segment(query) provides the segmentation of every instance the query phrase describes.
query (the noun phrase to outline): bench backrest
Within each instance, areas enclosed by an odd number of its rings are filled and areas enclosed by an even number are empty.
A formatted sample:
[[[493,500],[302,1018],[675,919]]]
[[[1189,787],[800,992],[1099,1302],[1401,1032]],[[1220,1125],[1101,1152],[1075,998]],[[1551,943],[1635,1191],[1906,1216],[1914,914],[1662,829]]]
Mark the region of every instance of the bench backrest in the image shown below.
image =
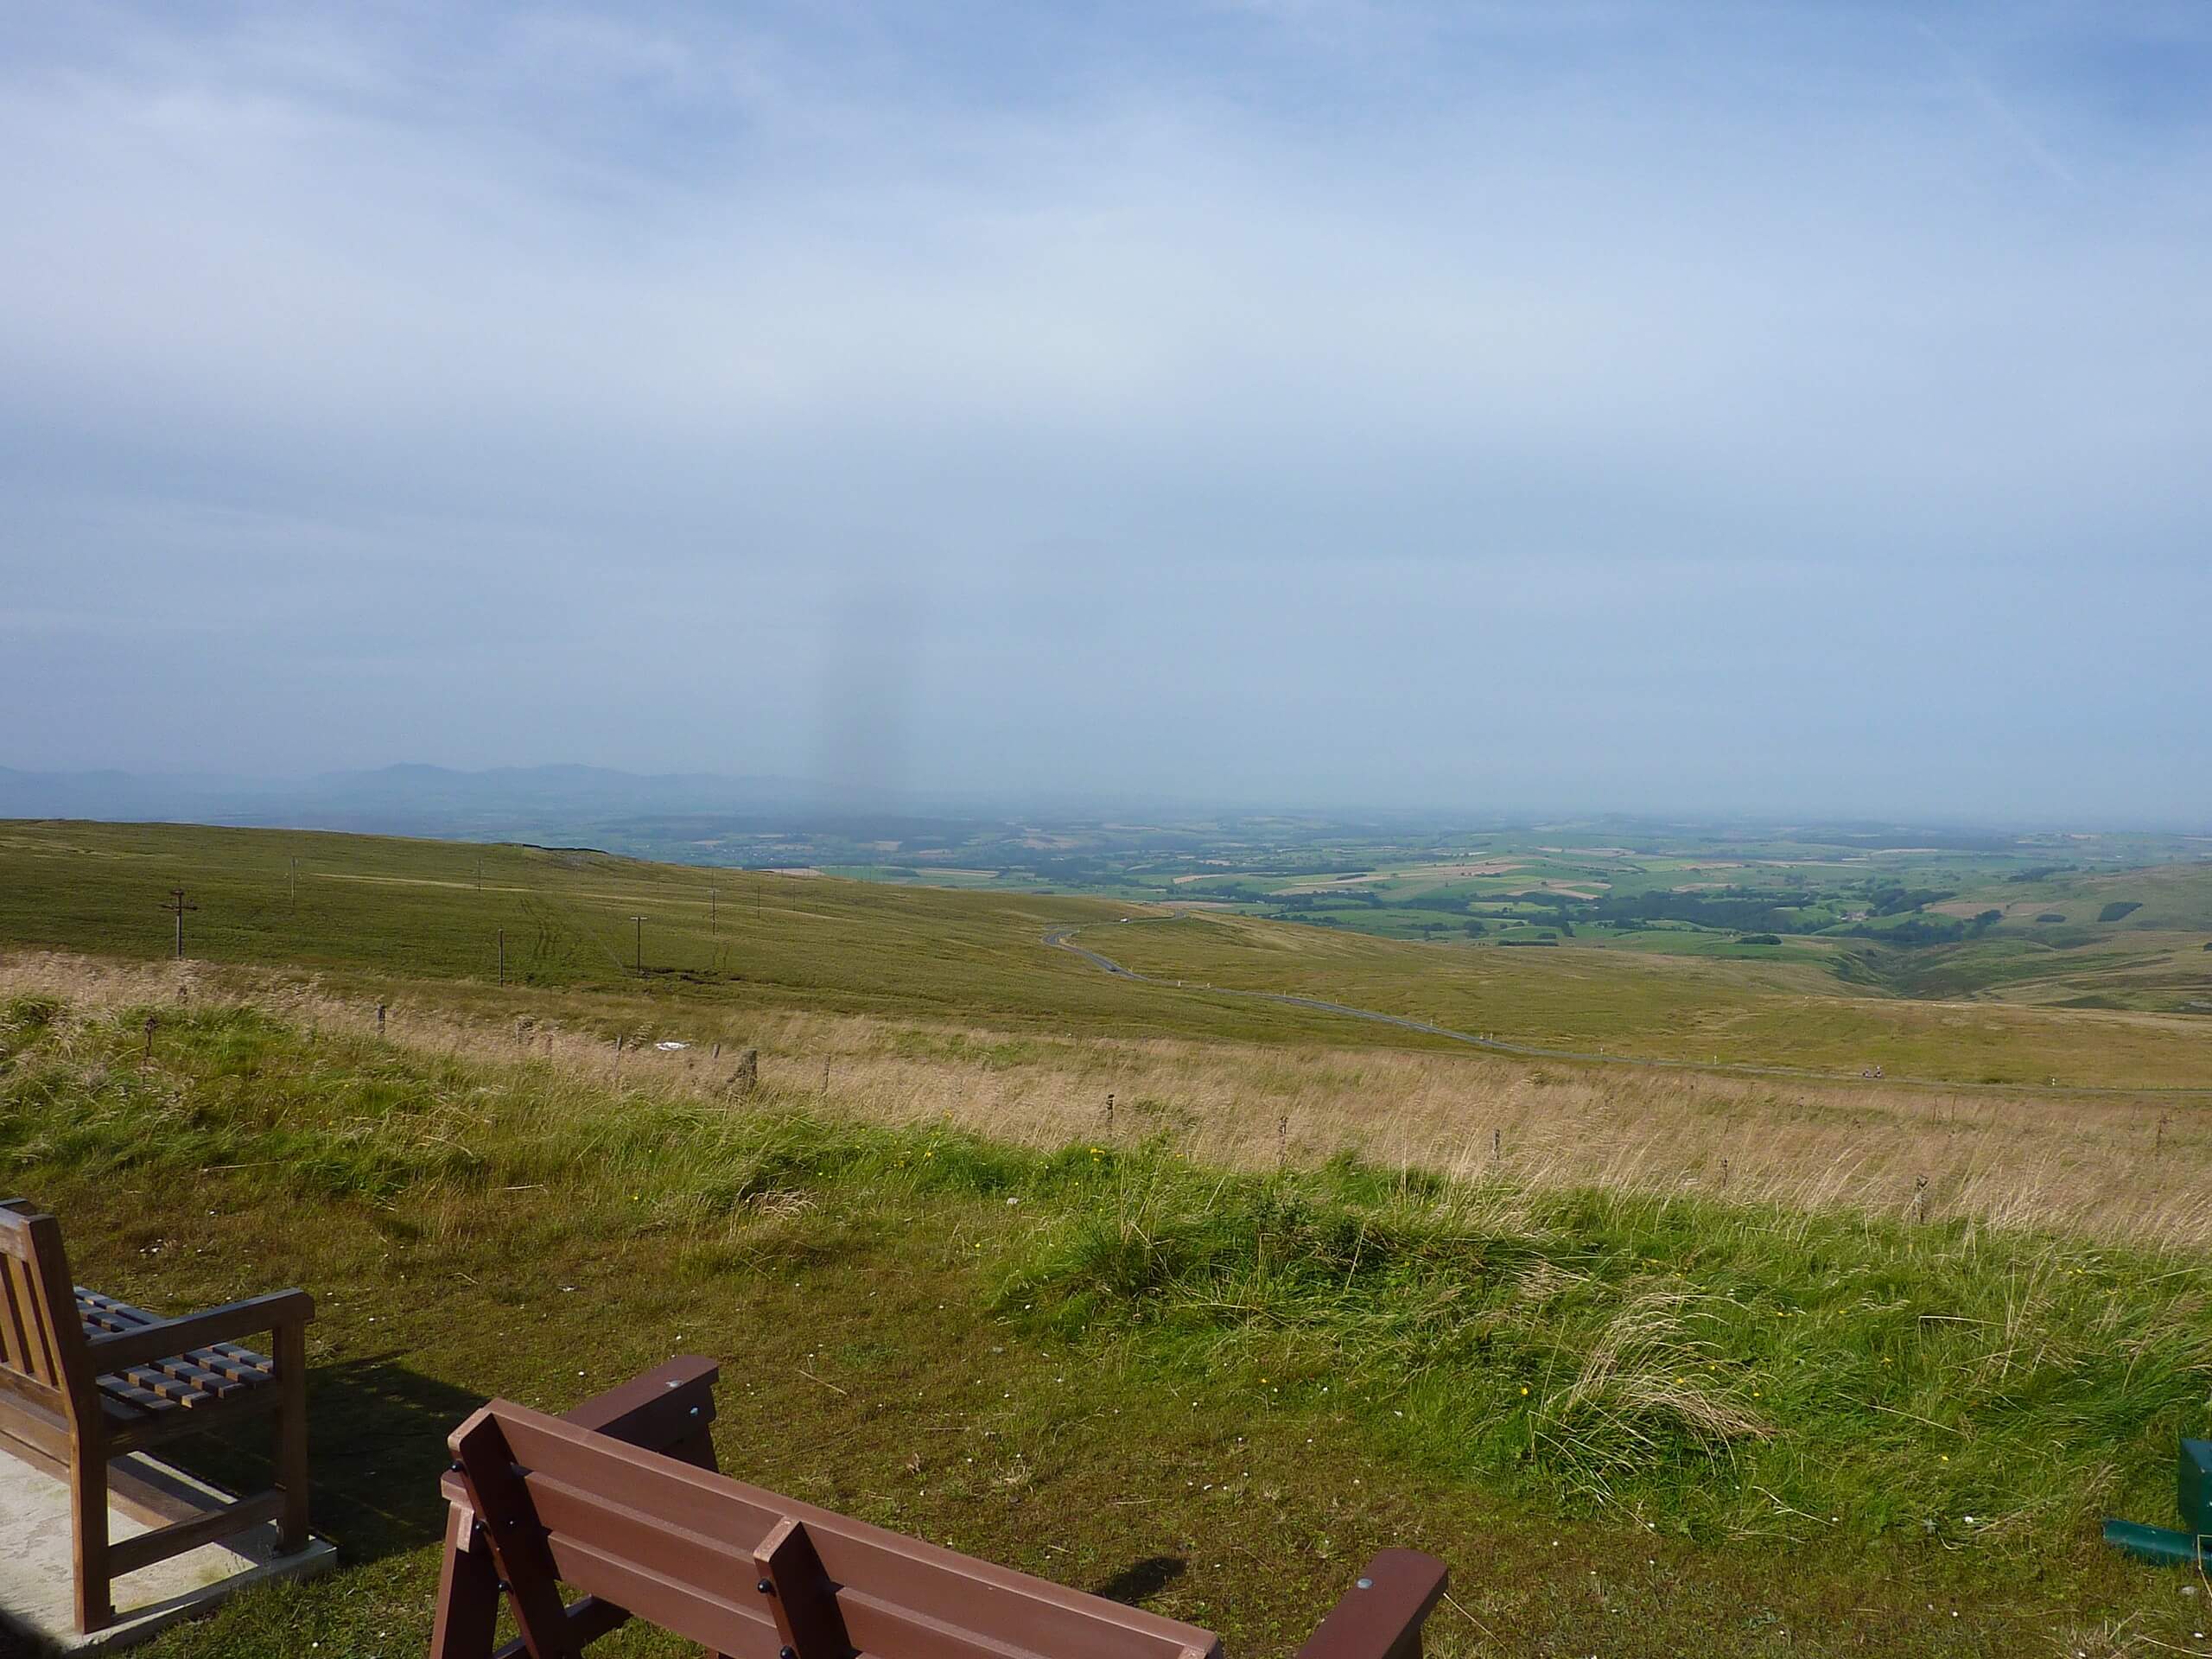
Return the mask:
[[[27,1399],[60,1417],[70,1416],[88,1368],[84,1335],[76,1311],[73,1287],[57,1219],[22,1199],[0,1199],[0,1389]]]
[[[1218,1659],[1218,1643],[1209,1632],[838,1516],[499,1400],[471,1416],[451,1440],[467,1484],[533,1652],[571,1653],[554,1579],[731,1659],[846,1659],[856,1652],[887,1659]]]

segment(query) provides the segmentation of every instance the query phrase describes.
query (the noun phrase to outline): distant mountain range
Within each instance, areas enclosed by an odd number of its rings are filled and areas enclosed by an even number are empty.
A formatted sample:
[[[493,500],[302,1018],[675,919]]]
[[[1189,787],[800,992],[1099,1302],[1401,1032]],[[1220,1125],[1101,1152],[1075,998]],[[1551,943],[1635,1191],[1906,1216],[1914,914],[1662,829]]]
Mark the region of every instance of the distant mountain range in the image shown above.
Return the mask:
[[[655,817],[704,816],[747,821],[880,811],[887,804],[859,792],[778,777],[733,777],[706,773],[638,774],[578,764],[465,771],[419,764],[402,764],[372,770],[334,772],[301,779],[270,779],[208,774],[140,775],[117,771],[41,772],[0,767],[0,817],[165,821],[493,839],[531,839],[557,830]]]

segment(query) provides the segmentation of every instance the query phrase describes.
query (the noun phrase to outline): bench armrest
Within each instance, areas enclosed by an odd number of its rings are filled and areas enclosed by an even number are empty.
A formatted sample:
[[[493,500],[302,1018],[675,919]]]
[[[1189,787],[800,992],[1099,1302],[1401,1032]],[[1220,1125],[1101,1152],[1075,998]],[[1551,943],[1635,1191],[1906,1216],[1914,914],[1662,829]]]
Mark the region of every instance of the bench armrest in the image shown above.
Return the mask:
[[[1419,1659],[1423,1622],[1446,1590],[1448,1572],[1443,1562],[1421,1552],[1387,1548],[1372,1559],[1355,1587],[1340,1599],[1299,1652],[1296,1659]]]
[[[87,1349],[96,1371],[105,1372],[175,1356],[188,1351],[306,1323],[315,1316],[314,1299],[303,1290],[289,1289],[224,1305],[200,1313],[158,1321],[124,1332],[105,1333],[88,1339]]]
[[[702,1414],[710,1421],[714,1414],[713,1389],[719,1376],[719,1363],[702,1356],[679,1355],[651,1370],[581,1402],[563,1415],[563,1421],[656,1451],[698,1430]]]
[[[713,1389],[719,1376],[719,1363],[701,1356],[680,1355],[648,1372],[582,1402],[563,1415],[563,1421],[623,1442],[711,1467],[711,1445],[706,1435],[715,1414]],[[441,1491],[450,1504],[467,1508],[470,1499],[455,1466],[441,1478]]]

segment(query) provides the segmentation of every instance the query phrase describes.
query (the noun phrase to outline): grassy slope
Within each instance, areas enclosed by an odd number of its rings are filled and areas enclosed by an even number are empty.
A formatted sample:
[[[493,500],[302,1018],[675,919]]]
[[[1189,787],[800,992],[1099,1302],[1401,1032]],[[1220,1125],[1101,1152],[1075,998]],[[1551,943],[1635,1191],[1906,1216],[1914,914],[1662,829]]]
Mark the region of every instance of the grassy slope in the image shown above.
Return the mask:
[[[2112,1654],[2149,1641],[2201,1652],[2174,1576],[2120,1565],[2093,1542],[2099,1506],[2161,1518],[2173,1434],[2198,1427],[2212,1356],[2200,1314],[2212,1287],[2203,1268],[1966,1229],[1869,1226],[1713,1205],[1408,1186],[1351,1166],[1295,1178],[1221,1178],[1140,1154],[1018,1154],[938,1131],[889,1131],[807,1117],[772,1094],[747,1113],[601,1094],[538,1067],[470,1068],[235,1010],[166,1011],[151,1065],[138,1065],[138,1011],[78,1017],[53,1003],[18,1000],[0,1020],[0,1171],[67,1215],[82,1279],[165,1308],[302,1281],[320,1298],[313,1352],[320,1517],[344,1546],[344,1570],[321,1583],[256,1594],[147,1649],[153,1657],[421,1652],[435,1580],[441,1436],[489,1392],[554,1409],[679,1350],[721,1357],[724,1464],[765,1484],[1085,1587],[1122,1586],[1256,1655],[1294,1643],[1371,1548],[1413,1543],[1453,1562],[1456,1599],[1433,1627],[1441,1653]],[[212,1472],[251,1472],[219,1450]]]
[[[1701,855],[1505,850],[1492,863],[1513,868],[1470,879],[1465,871],[1491,865],[1471,860],[1389,867],[1356,887],[1382,894],[1386,907],[1370,910],[1338,895],[1316,914],[1351,930],[1397,938],[1418,938],[1424,922],[1459,938],[1460,917],[1402,906],[1418,895],[1442,895],[1493,913],[1501,905],[1537,928],[1557,919],[1543,906],[1515,902],[1522,893],[1555,886],[1624,896],[1682,887],[1728,886],[1782,896],[1822,895],[1810,912],[1819,925],[1839,925],[1866,901],[1843,887],[1878,877],[1955,894],[1929,907],[1933,914],[1968,919],[1993,908],[2005,917],[1994,929],[1955,946],[1898,949],[1844,936],[1787,935],[1775,946],[1742,947],[1732,932],[1669,927],[1624,933],[1580,924],[1579,947],[1821,965],[1849,981],[1920,997],[1993,996],[2021,1003],[2173,1013],[2212,1013],[2212,862],[2188,852],[2204,844],[2152,841],[2129,849],[2147,861],[2128,868],[2060,870],[2032,882],[2010,879],[2068,855],[2061,846],[2011,854],[1888,854],[1866,861],[1802,861],[1807,849],[1741,845]],[[2124,918],[2103,921],[2104,907],[2117,901],[2139,906]],[[1296,886],[1311,893],[1329,893],[1335,878],[1319,877]],[[1489,916],[1485,923],[1493,938],[1518,926]],[[2126,855],[2100,838],[2098,857]],[[1181,890],[1202,897],[1211,884],[1198,881]]]
[[[2190,1018],[1838,995],[1809,966],[1652,956],[1571,946],[1517,950],[1403,946],[1358,935],[1199,912],[1166,922],[1090,929],[1082,939],[1142,973],[1319,996],[1548,1046],[1730,1064],[1796,1066],[1848,1074],[1877,1065],[1891,1075],[2038,1084],[2050,1078],[2084,1086],[2201,1086],[2212,1072],[2212,1025]]]
[[[187,918],[192,954],[214,962],[303,964],[373,988],[379,976],[491,979],[496,930],[505,929],[511,978],[546,989],[632,984],[635,915],[645,915],[646,983],[667,997],[727,1006],[931,1014],[1009,1027],[1374,1046],[1430,1040],[1316,1014],[1116,980],[1039,942],[1049,925],[1092,924],[1086,942],[1159,976],[1319,995],[1540,1045],[1688,1060],[1797,1066],[1849,1074],[1878,1064],[1892,1075],[2115,1086],[2201,1085],[2212,1072],[2212,1027],[2193,1019],[1907,1001],[1843,994],[1810,963],[1655,957],[1609,950],[1503,950],[1405,944],[1306,927],[1210,915],[1117,927],[1125,907],[1108,901],[906,888],[637,863],[591,854],[298,833],[159,826],[0,824],[0,943],[158,957],[169,946],[162,896],[181,882],[200,908]],[[719,925],[709,924],[709,885],[721,889]]]
[[[662,996],[728,1007],[916,1013],[1084,1030],[1143,1027],[1209,1034],[1323,1035],[1329,1022],[1254,1008],[1205,1010],[1165,993],[1110,980],[1039,942],[1049,925],[1116,918],[1124,912],[1103,901],[1009,894],[983,895],[650,864],[588,853],[309,833],[77,823],[0,825],[0,943],[157,958],[170,952],[172,923],[157,907],[178,884],[200,908],[187,918],[191,956],[215,963],[302,965],[368,986],[394,978],[493,980],[498,931],[505,931],[509,982],[546,989],[646,985]],[[638,914],[645,919],[645,980],[634,976]],[[298,858],[296,903],[286,861]]]
[[[2072,873],[2031,883],[2002,882],[1974,889],[1940,908],[1960,915],[1999,907],[2005,918],[1981,942],[1910,956],[1898,984],[1915,994],[1942,995],[1985,991],[2009,1001],[2044,1005],[2212,1012],[2212,878],[2203,862],[2182,862],[2111,873]],[[2100,919],[2107,907],[2121,903],[2137,907],[2110,923]]]

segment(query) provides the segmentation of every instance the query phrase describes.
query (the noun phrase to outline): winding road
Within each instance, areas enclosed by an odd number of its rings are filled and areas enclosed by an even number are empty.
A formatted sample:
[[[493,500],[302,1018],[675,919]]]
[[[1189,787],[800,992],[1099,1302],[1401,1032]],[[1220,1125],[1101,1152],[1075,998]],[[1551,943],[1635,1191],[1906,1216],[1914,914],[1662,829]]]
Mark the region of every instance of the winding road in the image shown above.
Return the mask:
[[[1295,994],[1208,986],[1203,988],[1137,971],[1075,941],[1083,925],[1058,925],[1046,930],[1043,944],[1074,954],[1106,974],[1194,995],[1243,998],[1323,1013],[1425,1034],[1502,1056],[1824,1083],[1855,1083],[1866,1080],[1860,1076],[1783,1066],[1711,1063],[1586,1052],[1501,1041],[1408,1017]],[[2168,1085],[2135,1088],[1973,1082],[1903,1076],[1880,1077],[1885,1084],[1948,1090],[2072,1096],[2212,1097],[2212,1087]]]

